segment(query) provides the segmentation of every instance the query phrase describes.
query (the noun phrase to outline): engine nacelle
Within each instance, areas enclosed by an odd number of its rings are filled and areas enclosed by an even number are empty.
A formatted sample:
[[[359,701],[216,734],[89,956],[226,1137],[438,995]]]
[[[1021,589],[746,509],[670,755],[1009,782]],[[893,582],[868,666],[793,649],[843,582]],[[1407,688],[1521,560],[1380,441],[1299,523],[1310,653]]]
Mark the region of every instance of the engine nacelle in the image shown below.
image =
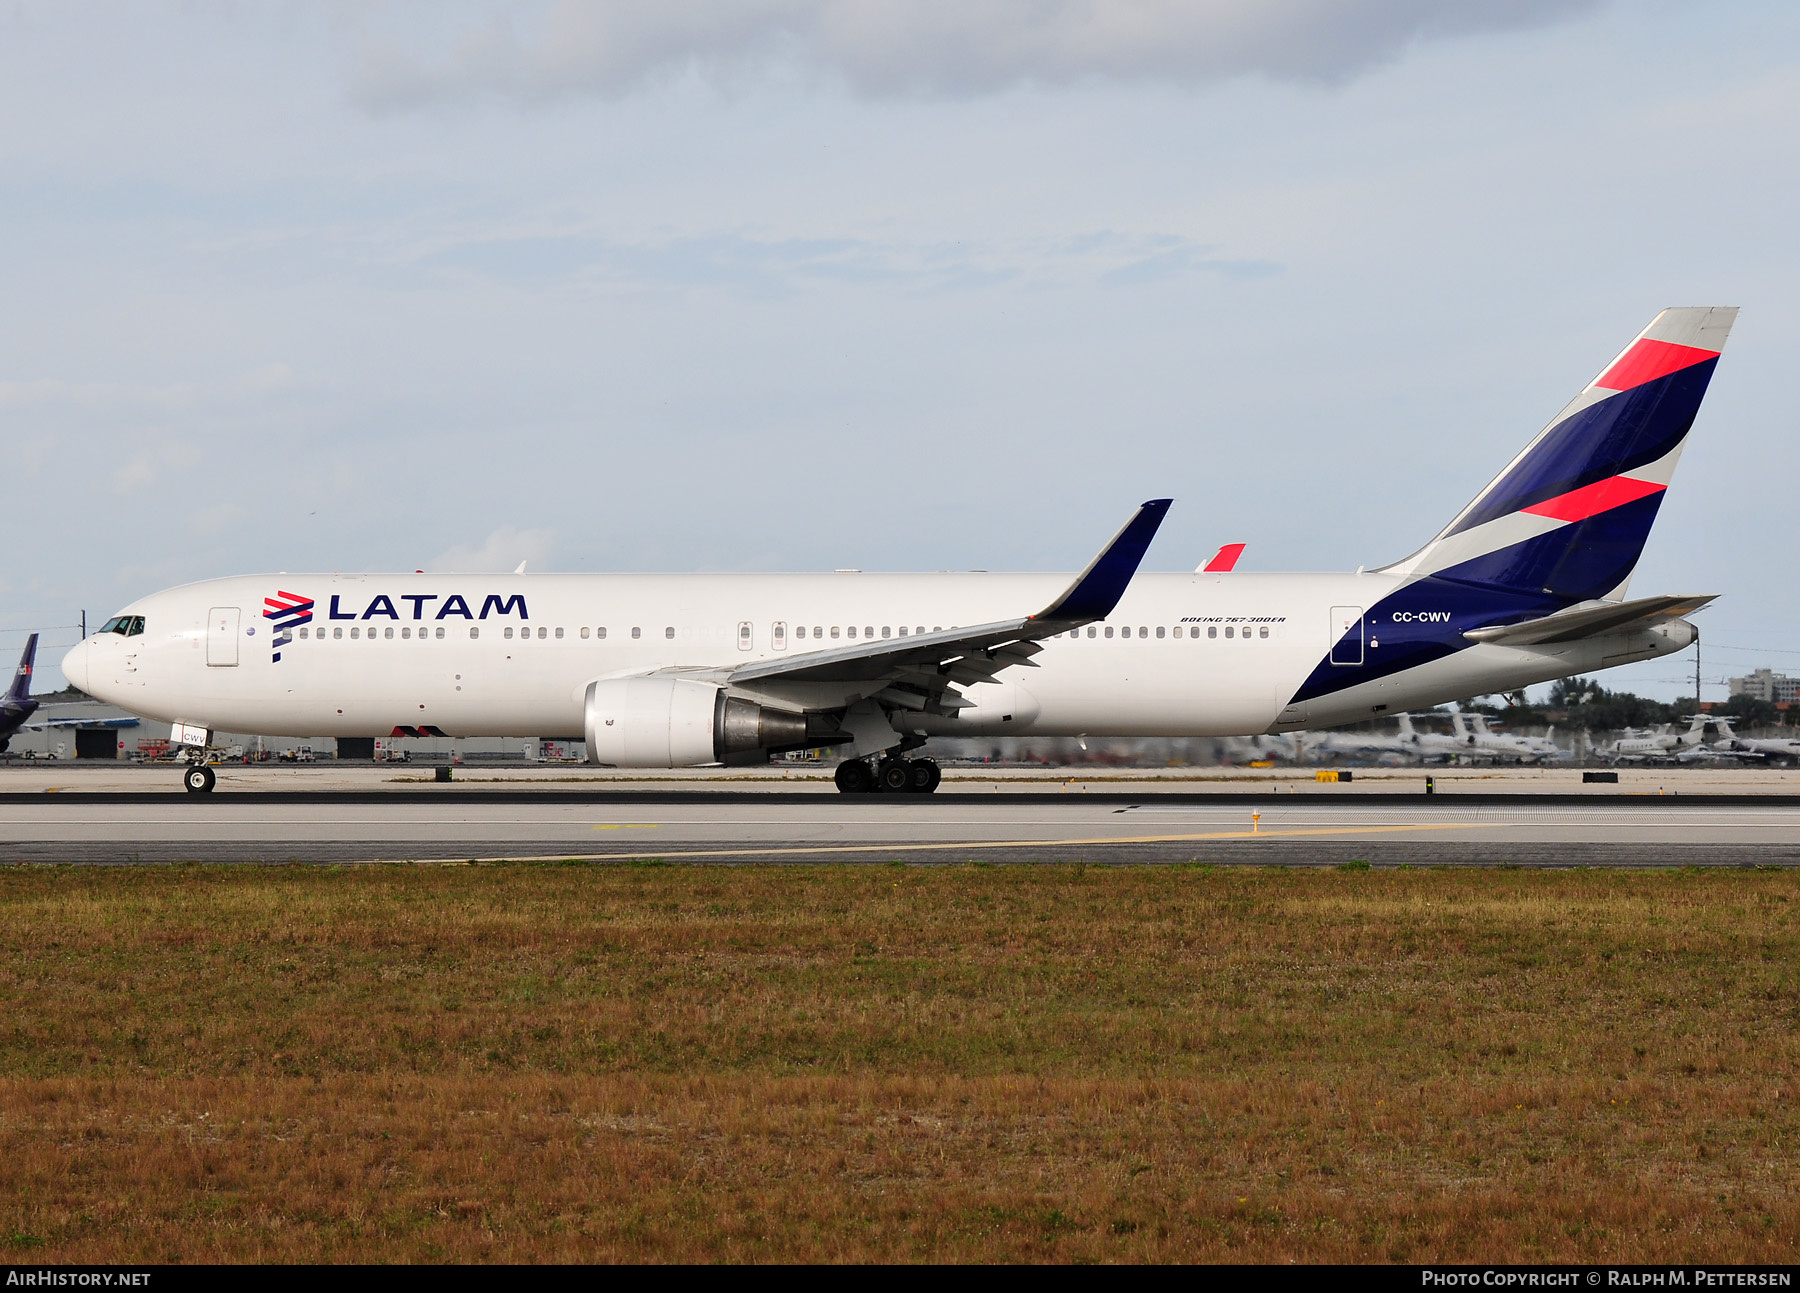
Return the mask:
[[[608,679],[590,684],[586,696],[584,729],[588,762],[615,767],[669,768],[765,762],[773,750],[804,747],[809,731],[805,716],[769,708],[726,695],[720,685],[675,677]]]

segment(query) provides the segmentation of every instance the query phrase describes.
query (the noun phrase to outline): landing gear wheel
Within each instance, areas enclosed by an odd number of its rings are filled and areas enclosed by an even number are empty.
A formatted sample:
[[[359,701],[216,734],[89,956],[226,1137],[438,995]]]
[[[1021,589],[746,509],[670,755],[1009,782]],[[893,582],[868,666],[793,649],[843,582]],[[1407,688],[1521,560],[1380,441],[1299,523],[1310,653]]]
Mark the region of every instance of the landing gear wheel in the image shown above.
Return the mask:
[[[838,789],[844,794],[859,794],[870,793],[876,789],[874,771],[864,759],[848,759],[838,765],[834,779]]]
[[[892,793],[905,792],[911,789],[912,779],[912,767],[910,761],[902,759],[891,759],[883,762],[875,773],[880,791]]]
[[[209,793],[214,789],[216,778],[212,768],[204,766],[197,766],[188,768],[183,776],[183,784],[189,793]]]
[[[914,793],[929,794],[935,792],[941,781],[942,775],[939,766],[931,758],[920,758],[911,761],[909,790]]]

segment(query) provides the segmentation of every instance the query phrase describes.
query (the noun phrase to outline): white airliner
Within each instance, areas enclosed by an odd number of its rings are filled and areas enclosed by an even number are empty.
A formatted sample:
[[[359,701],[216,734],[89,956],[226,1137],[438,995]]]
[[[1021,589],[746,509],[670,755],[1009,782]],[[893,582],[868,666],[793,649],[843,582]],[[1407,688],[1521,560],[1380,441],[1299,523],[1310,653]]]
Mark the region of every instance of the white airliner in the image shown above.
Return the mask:
[[[1078,577],[1032,574],[620,575],[279,574],[225,578],[182,586],[133,602],[65,657],[64,675],[90,695],[173,724],[174,740],[202,751],[213,729],[356,739],[411,734],[583,738],[590,762],[619,767],[659,768],[764,762],[776,751],[835,745],[840,790],[932,791],[939,777],[931,759],[909,756],[934,735],[1187,736],[1277,733],[1354,721],[1670,654],[1696,639],[1684,619],[1710,596],[1623,598],[1737,310],[1723,307],[1666,309],[1430,543],[1401,562],[1351,574],[1137,573],[1169,500],[1147,502]],[[185,771],[189,790],[211,790],[212,771],[199,765]]]

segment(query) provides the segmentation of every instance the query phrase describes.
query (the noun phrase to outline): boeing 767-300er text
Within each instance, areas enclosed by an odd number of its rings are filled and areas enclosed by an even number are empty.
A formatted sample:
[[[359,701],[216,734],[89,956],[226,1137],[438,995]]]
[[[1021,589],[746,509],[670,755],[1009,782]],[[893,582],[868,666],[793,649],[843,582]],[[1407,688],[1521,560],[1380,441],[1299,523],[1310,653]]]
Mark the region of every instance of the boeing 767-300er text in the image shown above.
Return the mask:
[[[1710,596],[1624,596],[1735,316],[1736,308],[1675,308],[1663,312],[1436,537],[1404,561],[1351,574],[1137,573],[1169,500],[1146,502],[1080,575],[1005,574],[653,575],[261,575],[195,582],[136,601],[68,653],[62,670],[77,687],[126,709],[173,722],[175,740],[203,752],[185,775],[190,790],[212,789],[203,754],[211,730],[348,737],[522,735],[582,739],[593,764],[661,768],[764,762],[780,751],[836,746],[841,790],[934,790],[937,766],[913,754],[934,735],[1179,736],[1272,733],[1337,724],[1666,655],[1696,640],[1688,615]]]

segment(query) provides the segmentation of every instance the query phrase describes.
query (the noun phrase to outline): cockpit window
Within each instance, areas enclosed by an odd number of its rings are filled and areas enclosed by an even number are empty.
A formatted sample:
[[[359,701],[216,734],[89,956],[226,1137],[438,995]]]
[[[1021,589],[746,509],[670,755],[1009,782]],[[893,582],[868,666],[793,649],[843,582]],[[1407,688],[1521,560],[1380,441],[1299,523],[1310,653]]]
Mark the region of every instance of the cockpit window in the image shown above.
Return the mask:
[[[126,632],[126,624],[130,617],[122,616],[115,616],[104,623],[99,630],[100,633],[116,632],[122,634]]]
[[[145,616],[115,616],[104,623],[99,630],[100,633],[115,633],[125,636],[141,635],[144,630]]]

